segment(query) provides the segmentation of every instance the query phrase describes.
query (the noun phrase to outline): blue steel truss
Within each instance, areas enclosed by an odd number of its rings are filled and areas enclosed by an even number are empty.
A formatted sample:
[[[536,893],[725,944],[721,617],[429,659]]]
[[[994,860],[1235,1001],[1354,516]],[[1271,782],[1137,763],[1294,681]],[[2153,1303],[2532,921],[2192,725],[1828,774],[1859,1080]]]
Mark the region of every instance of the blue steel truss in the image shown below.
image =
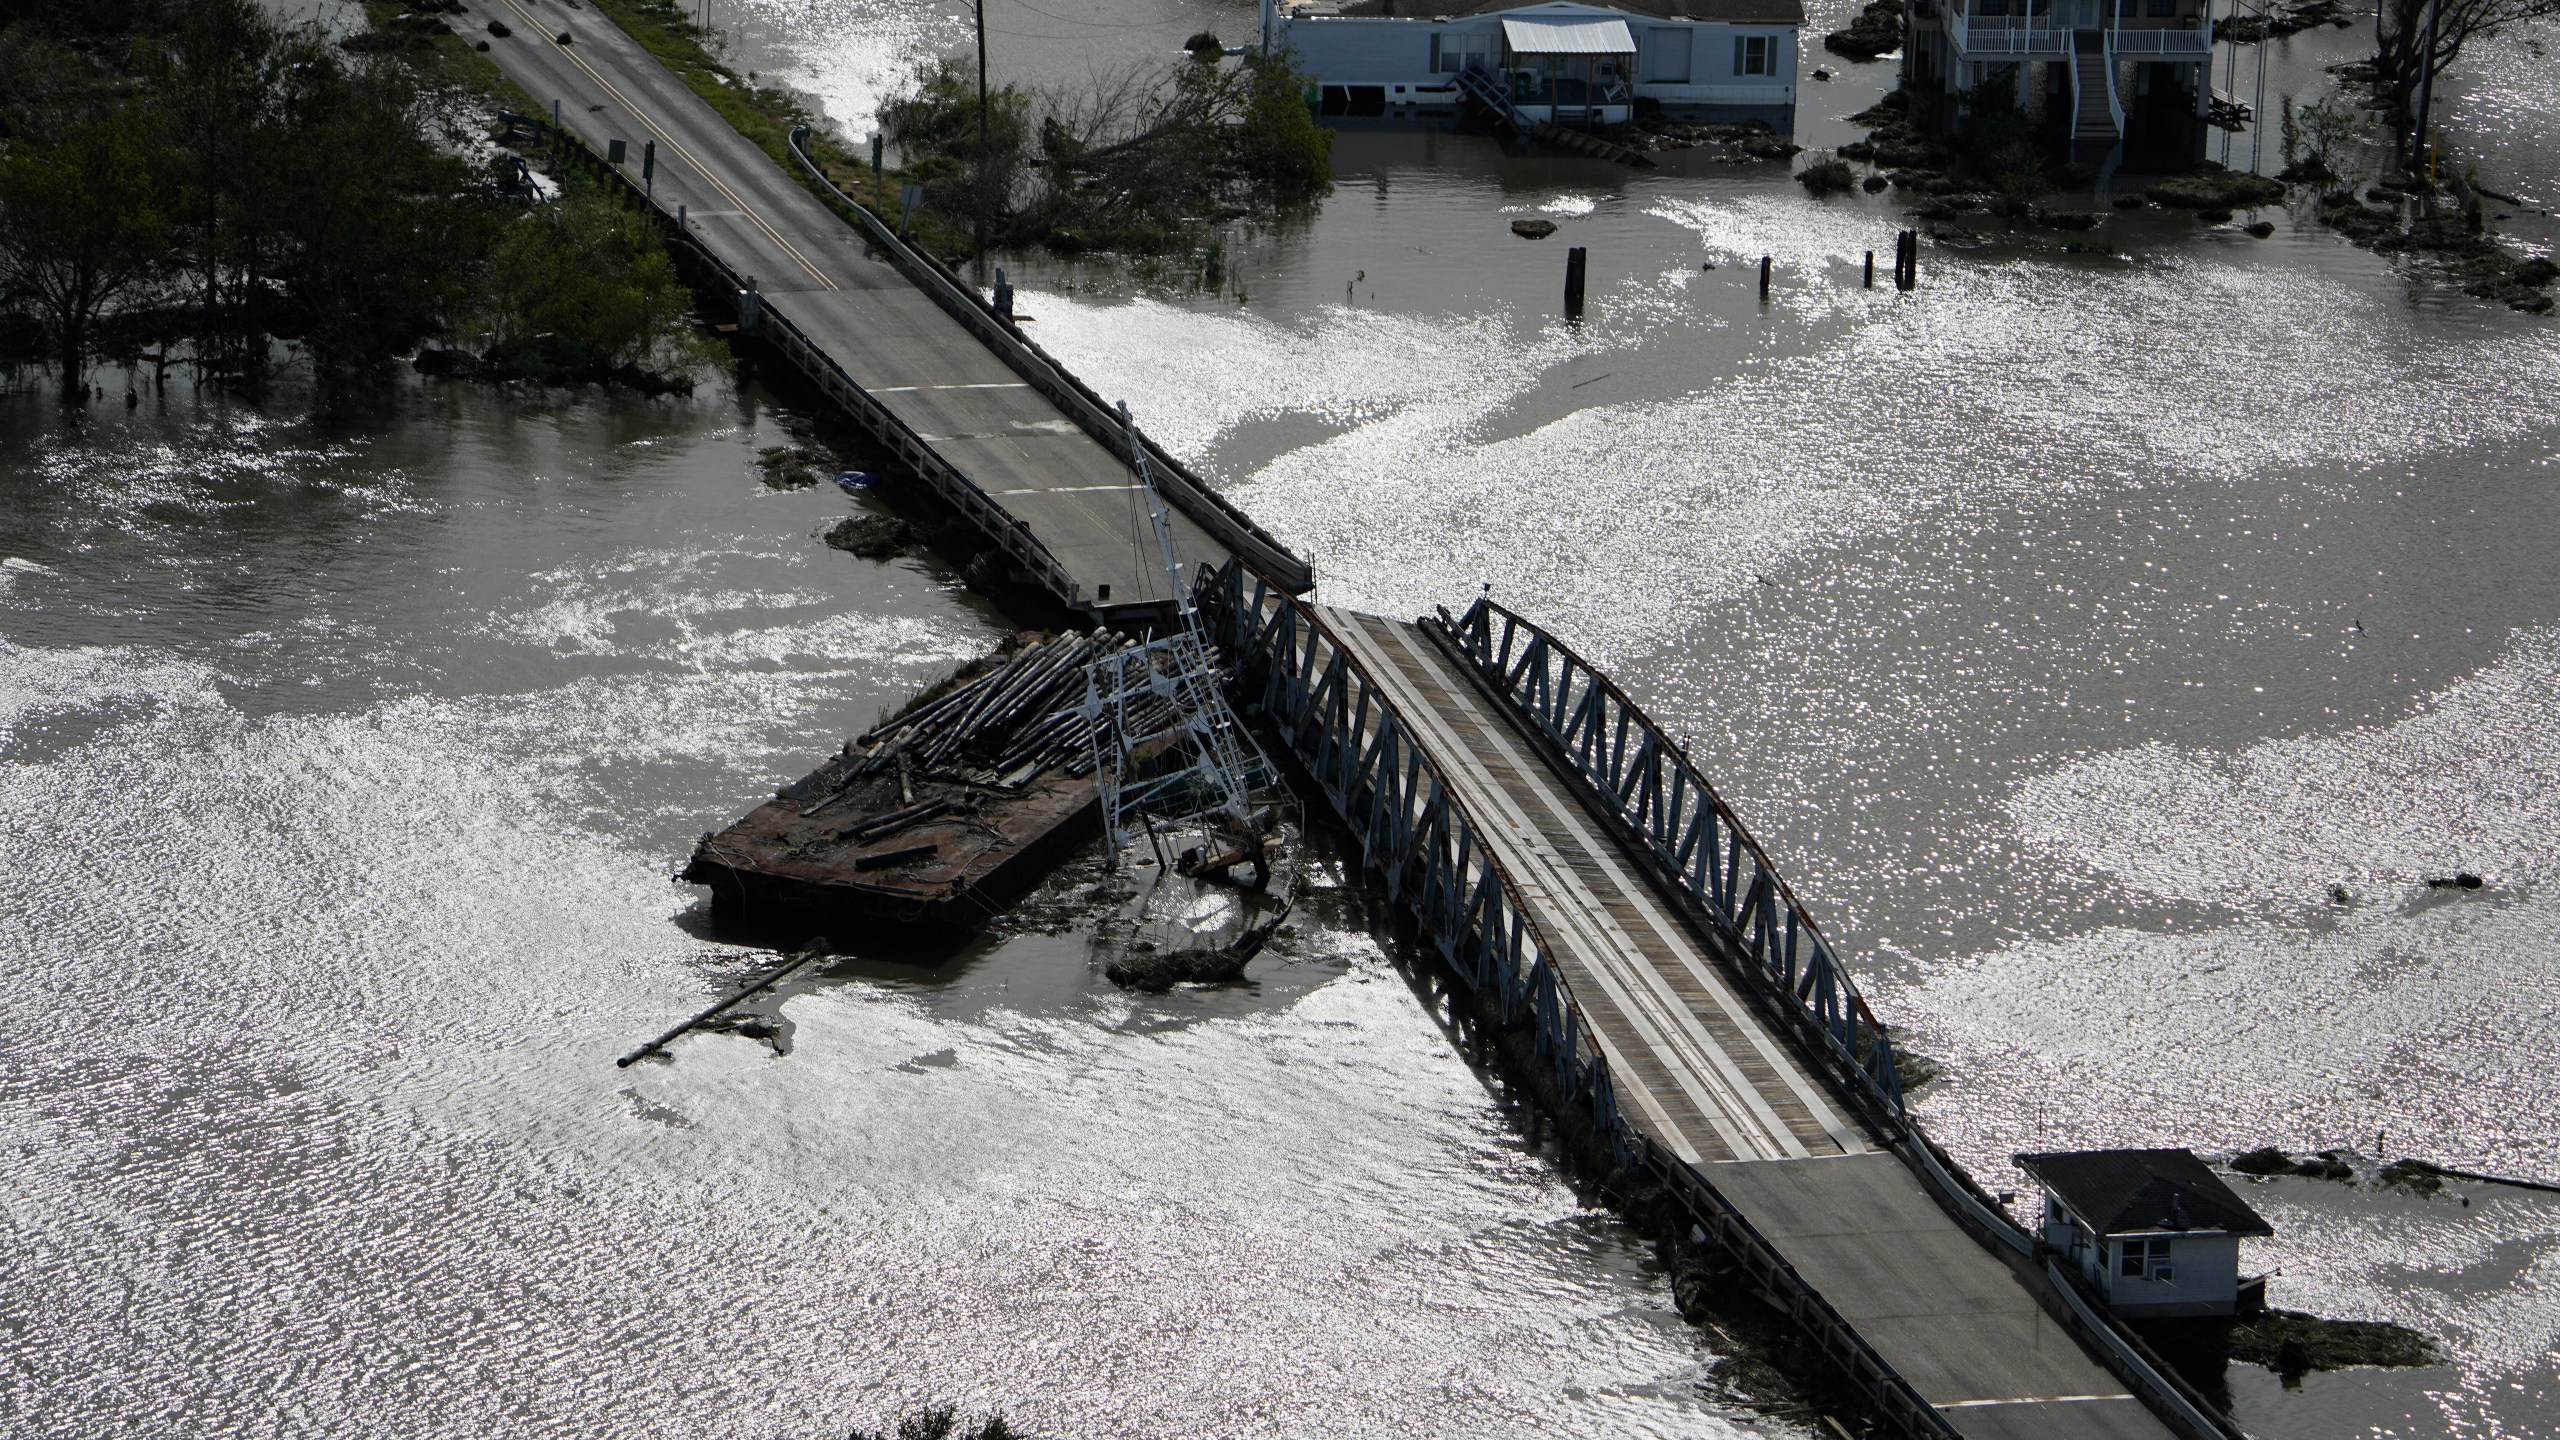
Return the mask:
[[[1440,628],[1494,690],[1556,748],[1578,776],[1709,919],[1750,974],[1783,998],[1802,1030],[1837,1066],[1841,1077],[1898,1124],[1906,1114],[1895,1062],[1885,1034],[1832,949],[1761,848],[1680,747],[1604,675],[1533,623],[1480,596],[1459,619],[1439,616]]]
[[[1550,946],[1498,860],[1480,841],[1475,824],[1357,662],[1301,601],[1277,589],[1238,565],[1206,577],[1204,614],[1214,637],[1245,674],[1259,677],[1258,709],[1281,732],[1334,809],[1354,829],[1393,900],[1411,909],[1428,944],[1469,987],[1495,996],[1504,1025],[1526,1025],[1565,1100],[1588,1106],[1610,1136],[1620,1164],[1635,1161],[1605,1064],[1551,958]]]
[[[1314,609],[1239,563],[1201,576],[1202,613],[1208,629],[1254,689],[1247,691],[1361,842],[1366,860],[1395,900],[1416,918],[1422,938],[1470,990],[1495,996],[1503,1025],[1529,1030],[1538,1059],[1551,1066],[1562,1102],[1581,1105],[1609,1139],[1614,1160],[1629,1173],[1654,1176],[1678,1197],[1701,1235],[1737,1258],[1756,1288],[1814,1337],[1824,1357],[1842,1369],[1874,1405],[1891,1433],[1917,1440],[1961,1440],[1953,1425],[1881,1359],[1860,1335],[1693,1166],[1658,1146],[1620,1111],[1610,1072],[1551,956],[1550,945],[1498,860],[1481,844],[1474,822],[1357,661],[1332,635]]]

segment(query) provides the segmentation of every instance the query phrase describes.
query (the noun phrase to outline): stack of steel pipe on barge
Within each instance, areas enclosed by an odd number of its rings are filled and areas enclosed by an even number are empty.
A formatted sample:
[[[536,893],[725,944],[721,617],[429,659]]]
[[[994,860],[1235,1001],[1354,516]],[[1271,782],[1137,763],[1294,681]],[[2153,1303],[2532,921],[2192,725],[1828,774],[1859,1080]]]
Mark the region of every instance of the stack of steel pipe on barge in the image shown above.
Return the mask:
[[[1000,665],[880,725],[729,828],[703,837],[678,880],[710,887],[717,921],[755,925],[820,922],[848,915],[949,929],[974,929],[1033,883],[1047,864],[1098,826],[1095,718],[1084,713],[1087,665],[1132,643],[1120,635],[1098,631],[1029,640]]]

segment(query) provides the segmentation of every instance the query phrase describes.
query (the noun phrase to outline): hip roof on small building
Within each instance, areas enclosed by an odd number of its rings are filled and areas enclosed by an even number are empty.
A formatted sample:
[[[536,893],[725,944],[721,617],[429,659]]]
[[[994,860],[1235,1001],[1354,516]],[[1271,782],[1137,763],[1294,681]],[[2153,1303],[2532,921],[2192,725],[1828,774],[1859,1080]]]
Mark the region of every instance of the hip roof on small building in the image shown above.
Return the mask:
[[[1541,6],[1566,14],[1576,11],[1596,17],[1613,12],[1630,18],[1800,27],[1806,19],[1802,0],[1611,0],[1605,5],[1557,6],[1553,0],[1353,0],[1340,6],[1338,14],[1348,17],[1382,17],[1426,20],[1497,14]]]
[[[2271,1236],[2273,1228],[2187,1148],[2021,1154],[2013,1158],[2060,1202],[2100,1235],[2154,1232],[2210,1231],[2242,1236]]]

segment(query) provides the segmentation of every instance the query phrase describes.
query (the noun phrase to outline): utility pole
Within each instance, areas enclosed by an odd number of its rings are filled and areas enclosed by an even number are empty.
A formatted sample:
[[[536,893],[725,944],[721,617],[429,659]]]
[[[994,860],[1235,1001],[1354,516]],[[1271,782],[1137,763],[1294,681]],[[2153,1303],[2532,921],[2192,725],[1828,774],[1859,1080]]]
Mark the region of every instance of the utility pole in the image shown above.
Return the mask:
[[[989,141],[986,28],[985,23],[985,0],[975,0],[978,97],[978,155],[979,177],[973,243],[978,258],[982,265],[986,249],[986,214],[991,198],[988,192],[990,162]]]

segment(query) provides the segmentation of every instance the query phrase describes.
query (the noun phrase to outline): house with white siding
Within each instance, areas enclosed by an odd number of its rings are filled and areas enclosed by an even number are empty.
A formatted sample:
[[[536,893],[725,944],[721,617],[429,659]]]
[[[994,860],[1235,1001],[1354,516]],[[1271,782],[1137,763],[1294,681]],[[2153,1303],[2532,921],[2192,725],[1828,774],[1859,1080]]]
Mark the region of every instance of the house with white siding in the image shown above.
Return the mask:
[[[2201,159],[2202,121],[2214,99],[2210,76],[2215,44],[2212,0],[1909,0],[1901,74],[1930,124],[1960,126],[1962,98],[1986,86],[2013,87],[2019,109],[2065,121],[2073,142],[2110,146],[2143,132],[2193,146]]]
[[[1286,49],[1312,82],[1321,117],[1424,118],[1459,114],[1470,98],[1509,108],[1520,120],[1589,125],[1625,122],[1642,100],[1679,115],[1713,119],[1763,118],[1782,129],[1792,127],[1802,0],[1414,0],[1261,0],[1261,42],[1267,49]]]
[[[2188,1149],[2143,1149],[2024,1154],[2013,1158],[2044,1187],[2043,1238],[2065,1268],[2071,1269],[2118,1314],[2133,1318],[2227,1316],[2240,1309],[2239,1240],[2273,1234],[2269,1224]]]

